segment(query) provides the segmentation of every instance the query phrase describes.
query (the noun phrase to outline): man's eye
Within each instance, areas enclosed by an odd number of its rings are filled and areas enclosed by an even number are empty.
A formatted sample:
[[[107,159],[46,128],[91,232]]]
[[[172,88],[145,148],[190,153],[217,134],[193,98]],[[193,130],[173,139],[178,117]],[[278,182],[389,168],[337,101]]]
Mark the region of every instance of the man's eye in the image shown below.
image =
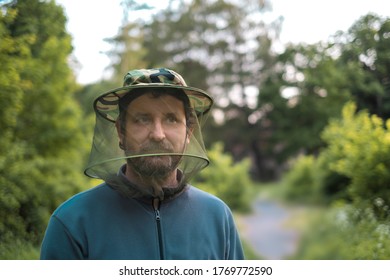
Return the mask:
[[[134,118],[134,122],[140,124],[148,124],[150,122],[150,118],[146,116],[138,116]]]
[[[168,123],[176,123],[177,121],[177,120],[176,116],[170,115],[169,114],[166,119]]]

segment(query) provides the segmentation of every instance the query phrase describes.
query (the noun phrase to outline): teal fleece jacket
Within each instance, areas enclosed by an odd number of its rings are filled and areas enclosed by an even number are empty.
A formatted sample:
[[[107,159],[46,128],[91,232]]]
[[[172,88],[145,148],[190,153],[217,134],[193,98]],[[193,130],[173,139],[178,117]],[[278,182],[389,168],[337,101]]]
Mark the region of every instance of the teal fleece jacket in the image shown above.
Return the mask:
[[[145,201],[124,197],[108,185],[104,183],[92,189],[78,194],[62,204],[53,214],[49,222],[41,248],[41,259],[103,259],[107,260],[132,259],[142,260],[159,259],[199,260],[214,259],[244,259],[243,251],[230,209],[219,199],[190,185],[178,196],[168,201],[164,201],[157,207],[153,205],[153,200]]]

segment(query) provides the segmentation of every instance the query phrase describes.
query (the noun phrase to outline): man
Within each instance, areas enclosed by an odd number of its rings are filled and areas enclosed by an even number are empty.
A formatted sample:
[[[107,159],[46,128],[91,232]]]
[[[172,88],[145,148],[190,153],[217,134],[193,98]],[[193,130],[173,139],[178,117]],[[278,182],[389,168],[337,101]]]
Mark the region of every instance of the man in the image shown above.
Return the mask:
[[[188,184],[189,179],[208,164],[200,129],[212,105],[212,99],[202,90],[187,86],[181,75],[171,70],[162,68],[135,70],[128,72],[124,79],[124,86],[101,95],[95,101],[96,123],[93,142],[89,164],[85,172],[88,176],[103,179],[104,183],[92,189],[76,195],[61,205],[52,215],[41,247],[41,259],[240,259],[244,258],[240,240],[229,208],[219,199]]]

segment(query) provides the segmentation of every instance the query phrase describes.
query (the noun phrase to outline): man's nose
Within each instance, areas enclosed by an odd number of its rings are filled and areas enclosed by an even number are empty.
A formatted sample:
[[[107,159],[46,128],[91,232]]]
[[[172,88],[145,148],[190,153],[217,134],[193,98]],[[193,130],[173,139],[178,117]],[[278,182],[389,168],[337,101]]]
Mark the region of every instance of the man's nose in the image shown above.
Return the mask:
[[[150,138],[156,141],[160,141],[164,139],[165,139],[165,133],[164,128],[161,122],[162,121],[155,121],[153,124],[153,125],[150,132]]]

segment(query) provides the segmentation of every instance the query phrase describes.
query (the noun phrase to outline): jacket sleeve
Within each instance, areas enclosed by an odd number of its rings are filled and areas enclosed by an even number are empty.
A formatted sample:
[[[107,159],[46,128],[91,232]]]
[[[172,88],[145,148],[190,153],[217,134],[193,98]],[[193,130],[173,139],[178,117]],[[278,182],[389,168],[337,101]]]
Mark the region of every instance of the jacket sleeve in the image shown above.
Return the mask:
[[[75,240],[69,231],[65,226],[56,216],[52,216],[50,220],[42,243],[40,255],[40,260],[71,260],[84,259],[81,247]]]
[[[225,259],[230,260],[244,260],[245,258],[243,250],[242,245],[237,228],[234,221],[232,214],[229,208],[228,216],[229,232],[229,236],[228,241],[229,243],[227,247],[228,248],[227,255]]]

